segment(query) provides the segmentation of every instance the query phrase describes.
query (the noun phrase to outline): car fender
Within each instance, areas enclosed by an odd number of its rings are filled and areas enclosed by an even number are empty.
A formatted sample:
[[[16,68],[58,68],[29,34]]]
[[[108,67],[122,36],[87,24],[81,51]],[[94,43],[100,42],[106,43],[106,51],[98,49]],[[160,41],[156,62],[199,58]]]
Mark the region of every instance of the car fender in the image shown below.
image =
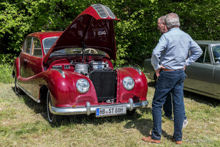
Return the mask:
[[[117,69],[118,77],[118,87],[121,86],[119,87],[117,92],[118,94],[118,98],[119,96],[121,101],[128,100],[129,98],[133,98],[138,97],[142,100],[146,100],[147,93],[148,89],[148,86],[147,79],[143,72],[136,68],[130,67],[124,67],[126,68]],[[131,90],[126,90],[123,85],[123,79],[128,76],[134,79],[135,85],[133,89]]]
[[[53,69],[46,72],[45,71],[44,78],[48,88],[50,91],[52,100],[52,104],[53,106],[62,107],[67,107],[79,105],[84,105],[87,101],[91,103],[91,104],[96,103],[97,103],[97,99],[95,89],[92,83],[89,78],[81,74],[74,72],[58,70],[53,70]],[[77,91],[76,84],[77,80],[82,79],[82,78],[87,80],[88,81],[90,85],[90,89],[85,93],[81,93]]]

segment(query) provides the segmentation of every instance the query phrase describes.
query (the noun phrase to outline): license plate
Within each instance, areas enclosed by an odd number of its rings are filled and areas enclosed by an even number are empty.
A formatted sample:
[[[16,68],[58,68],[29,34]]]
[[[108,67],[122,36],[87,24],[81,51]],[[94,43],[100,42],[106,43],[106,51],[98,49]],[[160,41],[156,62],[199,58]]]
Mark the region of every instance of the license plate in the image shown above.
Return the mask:
[[[126,107],[109,107],[107,108],[97,108],[96,111],[96,117],[101,117],[108,116],[119,115],[126,114]]]

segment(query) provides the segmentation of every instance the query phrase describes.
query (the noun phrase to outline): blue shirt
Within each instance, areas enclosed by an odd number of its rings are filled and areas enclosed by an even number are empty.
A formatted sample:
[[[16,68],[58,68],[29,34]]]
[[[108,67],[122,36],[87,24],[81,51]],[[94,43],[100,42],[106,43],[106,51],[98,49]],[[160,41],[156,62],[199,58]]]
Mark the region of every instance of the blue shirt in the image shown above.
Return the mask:
[[[161,65],[165,67],[167,69],[174,69],[172,70],[180,69],[184,68],[185,64],[187,66],[194,62],[200,57],[203,52],[197,43],[186,33],[182,31],[178,28],[172,28],[167,32],[162,35],[157,45],[152,52],[151,63],[155,70],[157,70],[160,66]],[[188,57],[189,53],[188,52],[190,51],[191,55]]]

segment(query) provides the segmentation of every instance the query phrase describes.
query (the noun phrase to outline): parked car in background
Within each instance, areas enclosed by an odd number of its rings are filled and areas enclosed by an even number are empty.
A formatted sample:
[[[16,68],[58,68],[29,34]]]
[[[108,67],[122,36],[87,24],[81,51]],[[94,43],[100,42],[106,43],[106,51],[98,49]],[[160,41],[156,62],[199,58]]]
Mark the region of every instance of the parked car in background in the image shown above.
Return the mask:
[[[199,59],[194,63],[191,65],[186,67],[185,71],[186,75],[186,78],[184,84],[184,90],[196,93],[210,97],[218,99],[220,99],[220,90],[219,92],[220,86],[220,41],[213,41],[199,40],[195,42],[197,42],[203,51],[203,53]],[[147,77],[151,79],[156,79],[155,73],[153,67],[152,67],[150,59],[146,59],[144,62],[144,70],[147,74]]]
[[[99,117],[127,114],[132,116],[137,108],[146,106],[148,102],[146,98],[148,87],[147,79],[142,71],[137,68],[127,67],[119,69],[114,69],[111,60],[116,60],[116,47],[114,29],[114,22],[117,18],[108,7],[100,4],[94,4],[85,10],[62,32],[38,32],[28,35],[25,39],[22,47],[22,51],[14,63],[13,74],[15,78],[15,93],[18,94],[24,92],[38,103],[43,102],[47,103],[47,114],[49,122],[54,123],[61,121],[64,115],[72,115],[85,114],[89,115],[93,113]]]

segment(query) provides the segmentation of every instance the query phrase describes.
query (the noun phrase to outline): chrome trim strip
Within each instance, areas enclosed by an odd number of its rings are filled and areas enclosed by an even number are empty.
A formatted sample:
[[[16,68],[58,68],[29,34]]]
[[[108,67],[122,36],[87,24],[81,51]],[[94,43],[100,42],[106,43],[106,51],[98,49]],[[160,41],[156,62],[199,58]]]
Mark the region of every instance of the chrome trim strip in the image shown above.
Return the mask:
[[[103,5],[105,9],[108,14],[108,16],[112,17],[111,18],[115,19],[115,16],[109,7]]]
[[[132,102],[129,98],[129,103],[118,104],[108,105],[102,105],[90,106],[90,104],[88,101],[85,106],[86,107],[79,107],[71,108],[73,107],[64,108],[60,108],[52,106],[50,105],[52,104],[49,104],[50,112],[54,114],[61,115],[70,115],[85,114],[90,115],[92,113],[96,113],[96,109],[99,108],[114,107],[118,106],[116,107],[126,107],[126,109],[131,111],[132,110],[135,108],[142,107],[146,107],[144,106],[148,105],[148,101],[146,100],[147,101],[142,101],[138,103],[133,103],[133,99]]]
[[[92,5],[91,5],[95,10],[101,18],[107,18],[108,16],[112,18],[113,19],[115,19],[115,16],[109,7],[105,6],[101,4],[94,4]]]
[[[108,14],[107,14],[105,9],[103,5],[99,4],[95,4],[91,5],[101,18],[107,18],[108,16]]]
[[[65,78],[65,74],[64,71],[63,71],[60,69],[50,69],[52,70],[56,70],[60,73],[63,78]]]
[[[31,98],[38,103],[42,102],[38,99],[37,99],[34,97],[22,87],[17,83],[16,84],[21,90],[22,88],[23,93],[24,92]]]
[[[220,96],[219,95],[215,95],[207,92],[201,91],[195,89],[189,88],[184,86],[183,88],[186,92],[187,91],[195,93],[206,96],[213,98],[220,99]]]
[[[140,74],[138,75],[142,75],[141,70],[140,69],[136,67],[131,67],[133,68]]]

